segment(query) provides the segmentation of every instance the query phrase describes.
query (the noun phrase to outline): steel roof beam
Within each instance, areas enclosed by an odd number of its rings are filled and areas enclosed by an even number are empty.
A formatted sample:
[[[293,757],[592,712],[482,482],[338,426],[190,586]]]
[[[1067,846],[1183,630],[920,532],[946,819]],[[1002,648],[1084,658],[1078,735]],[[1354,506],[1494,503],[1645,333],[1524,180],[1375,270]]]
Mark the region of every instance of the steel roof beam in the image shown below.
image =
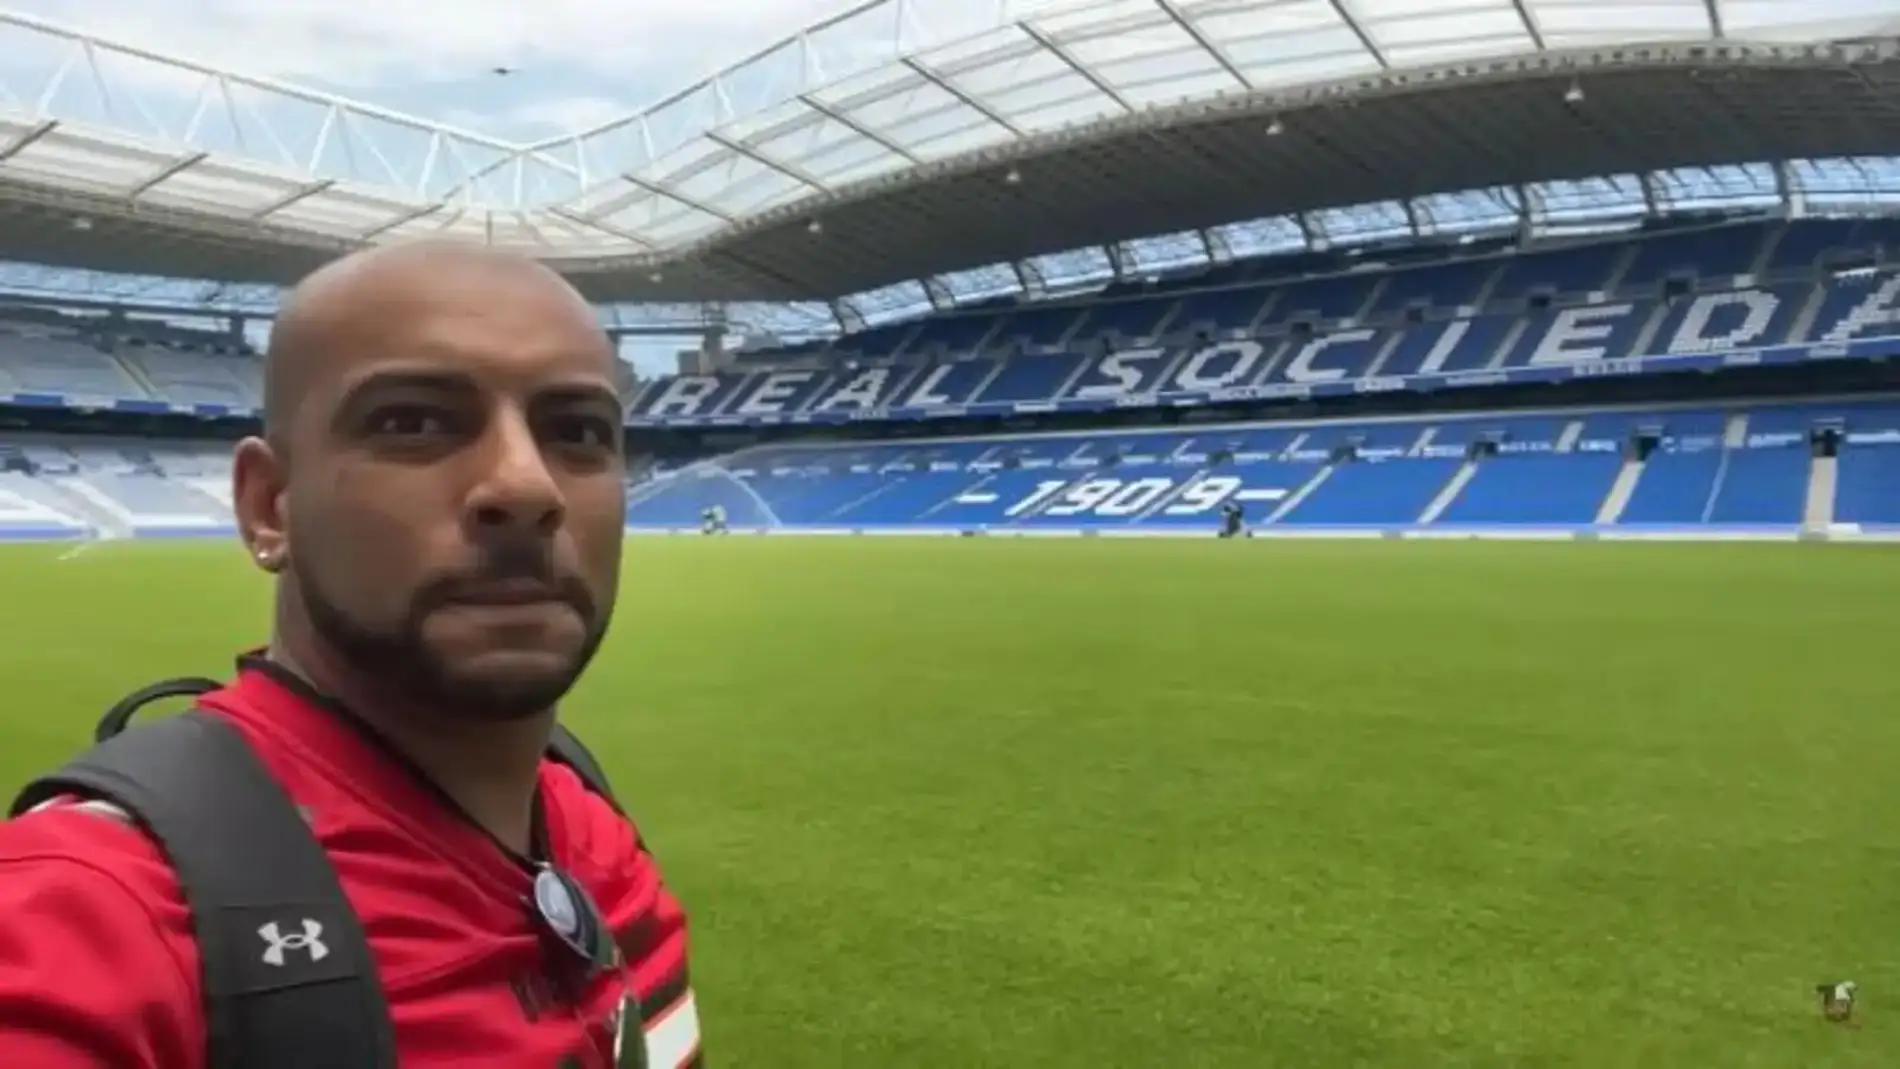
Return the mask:
[[[715,131],[708,131],[704,136],[709,140],[732,152],[752,160],[762,166],[791,178],[817,192],[828,193],[832,190],[820,180],[797,166],[775,160],[744,144]]]
[[[1019,139],[1028,136],[1022,128],[987,104],[962,89],[953,82],[915,57],[905,56],[900,61],[903,65],[950,95],[966,106]]]
[[[857,121],[845,113],[822,102],[809,93],[800,93],[796,99],[826,118],[841,125],[914,165],[922,161],[915,154],[882,134]]]
[[[1388,70],[1392,67],[1380,47],[1350,6],[1351,0],[1330,0],[1331,7],[1342,22],[1358,39],[1367,52],[1383,70]],[[1515,0],[1522,13],[1525,0]]]
[[[518,152],[494,160],[472,171],[443,193],[439,199],[443,201],[452,201],[471,190],[476,182],[511,165],[520,168],[527,157]],[[573,168],[561,164],[559,168],[578,178],[584,177]]]
[[[517,225],[525,231],[538,243],[545,244],[545,239],[540,229],[536,224],[534,218],[535,213],[517,211],[509,213],[505,213],[513,216]]]
[[[0,148],[0,163],[20,153],[57,129],[60,124],[58,120],[46,119],[15,137],[8,143]]]
[[[1256,87],[1253,82],[1232,59],[1224,48],[1205,34],[1196,23],[1171,0],[1154,0],[1158,7],[1165,14],[1200,47],[1210,55],[1244,89],[1250,90]]]
[[[248,219],[253,222],[263,221],[270,216],[309,198],[323,193],[338,184],[332,179],[323,179],[303,185],[280,198],[251,213]]]
[[[127,201],[135,201],[158,185],[209,158],[209,153],[203,151],[181,156],[144,179],[140,180],[122,194]]]
[[[1137,109],[1118,89],[1104,79],[1099,73],[1080,61],[1064,46],[1042,30],[1025,21],[1016,24],[1023,33],[1068,66],[1087,81],[1097,90],[1114,102],[1126,112],[1133,112]]]
[[[1541,26],[1534,13],[1530,8],[1527,0],[1512,0],[1512,4],[1534,47],[1540,52],[1545,51],[1547,47]]]
[[[358,239],[367,242],[407,224],[434,214],[447,206],[447,202],[437,202],[400,213],[391,219],[358,235]]]
[[[623,173],[617,178],[647,193],[730,223],[736,222],[736,217],[720,209],[656,183],[641,178],[631,173]],[[607,216],[627,206],[623,204],[610,208],[604,206],[585,217],[594,218]]]
[[[650,241],[639,237],[624,229],[598,219],[586,217],[560,205],[547,209],[549,214],[577,225],[633,244],[646,251],[651,251],[654,247]]]

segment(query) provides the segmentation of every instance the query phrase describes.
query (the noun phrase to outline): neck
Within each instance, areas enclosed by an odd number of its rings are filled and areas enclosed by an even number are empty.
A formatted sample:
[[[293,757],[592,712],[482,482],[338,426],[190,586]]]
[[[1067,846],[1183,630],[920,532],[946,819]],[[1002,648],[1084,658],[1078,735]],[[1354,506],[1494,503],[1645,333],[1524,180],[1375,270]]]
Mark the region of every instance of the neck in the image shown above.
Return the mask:
[[[532,848],[533,810],[539,770],[554,720],[554,710],[510,721],[470,721],[449,710],[431,709],[392,700],[368,680],[315,649],[313,644],[291,644],[280,639],[273,641],[268,656],[321,693],[340,702],[422,772],[470,818],[510,850],[526,855]]]

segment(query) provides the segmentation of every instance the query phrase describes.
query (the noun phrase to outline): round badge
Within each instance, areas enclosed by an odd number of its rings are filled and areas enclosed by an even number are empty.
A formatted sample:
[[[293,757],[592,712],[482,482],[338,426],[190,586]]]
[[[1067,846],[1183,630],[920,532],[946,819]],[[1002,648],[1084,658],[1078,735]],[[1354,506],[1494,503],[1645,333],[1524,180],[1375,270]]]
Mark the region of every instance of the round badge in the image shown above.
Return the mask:
[[[579,936],[580,921],[576,904],[572,894],[564,881],[551,869],[542,869],[534,880],[534,896],[537,909],[551,930],[564,940],[571,942]]]

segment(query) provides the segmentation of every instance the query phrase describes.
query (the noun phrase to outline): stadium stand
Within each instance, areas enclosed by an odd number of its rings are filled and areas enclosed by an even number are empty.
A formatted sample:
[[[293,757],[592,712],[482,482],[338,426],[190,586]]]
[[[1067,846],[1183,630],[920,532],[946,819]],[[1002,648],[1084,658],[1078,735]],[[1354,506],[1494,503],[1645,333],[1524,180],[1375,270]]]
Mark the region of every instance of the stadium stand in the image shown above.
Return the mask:
[[[805,350],[798,365],[656,380],[630,406],[632,421],[662,426],[708,419],[743,424],[789,419],[840,420],[869,412],[918,417],[1035,411],[1037,406],[1118,407],[1133,401],[1220,400],[1512,381],[1516,377],[1629,373],[1623,361],[1643,357],[1647,370],[1666,371],[1675,363],[1744,363],[1900,352],[1900,278],[1877,266],[1844,272],[1823,263],[1886,265],[1900,246],[1900,219],[1852,223],[1736,224],[1514,254],[1503,252],[1381,270],[1334,265],[1335,273],[1276,277],[1272,260],[1250,265],[1252,280],[1219,288],[1206,276],[1167,283],[1135,297],[1111,295],[1056,306],[932,317],[905,329],[843,336],[824,350]]]
[[[1264,528],[1788,529],[1842,524],[1900,525],[1900,489],[1892,481],[1900,436],[1900,401],[1844,400],[1728,409],[1645,407],[1610,410],[1210,427],[1191,432],[1148,430],[859,444],[766,446],[686,468],[636,488],[628,519],[634,527],[692,527],[705,507],[722,506],[737,525],[762,527],[1133,528],[1211,528],[1220,504],[1238,500]],[[1841,430],[1841,482],[1812,505],[1816,483],[1835,458],[1816,451],[1817,434]]]
[[[165,445],[138,439],[96,439],[66,436],[11,436],[0,440],[0,540],[64,537],[179,537],[232,532],[228,454],[212,445]]]
[[[629,441],[642,452],[627,517],[630,530],[692,529],[715,506],[736,526],[773,530],[1208,533],[1222,505],[1240,503],[1257,532],[1770,532],[1780,537],[1900,529],[1900,217],[1900,43],[1884,15],[1807,4],[1766,21],[1754,7],[1682,1],[1668,23],[1606,7],[1582,36],[1553,24],[1576,14],[1526,3],[1360,19],[1336,4],[1295,33],[1260,6],[1091,4],[977,20],[960,4],[955,35],[840,40],[898,7],[880,2],[786,42],[801,55],[830,40],[863,61],[738,115],[727,83],[759,73],[751,59],[641,114],[547,144],[512,144],[0,13],[0,46],[69,56],[43,84],[0,69],[0,117],[0,245],[23,262],[0,265],[0,538],[174,537],[230,530],[225,446],[253,424],[261,397],[253,328],[285,284],[337,249],[422,236],[467,238],[538,255],[598,302],[609,333],[685,339],[680,373],[626,384]],[[217,127],[216,108],[173,130],[121,130],[115,114],[191,112],[163,94],[190,83],[203,99],[245,97],[271,136]],[[66,276],[37,269],[32,257],[69,269],[97,265],[139,284],[62,303]],[[315,145],[270,120],[315,103],[328,111]],[[176,76],[118,84],[114,58],[158,65]],[[81,83],[128,102],[119,112],[74,102]],[[377,145],[428,143],[405,171]],[[1140,63],[1095,49],[1108,39],[1143,42]],[[181,305],[138,301],[160,290],[193,294]],[[205,281],[156,288],[138,271]]]
[[[1237,265],[1248,281],[1214,290],[1205,276],[1054,307],[939,317],[912,324],[886,349],[846,335],[819,364],[658,379],[631,401],[630,421],[768,422],[841,412],[1030,411],[1078,400],[1115,404],[1196,393],[1287,390],[1545,367],[1572,371],[1626,358],[1758,353],[1778,347],[1900,342],[1900,275],[1888,274],[1900,221],[1712,226],[1523,255],[1491,254],[1386,270],[1282,278],[1271,261]],[[1225,501],[1241,502],[1261,529],[1438,528],[1824,528],[1900,524],[1892,488],[1900,446],[1900,402],[1803,403],[1718,410],[1701,407],[1271,424],[1214,429],[759,447],[693,466],[637,487],[627,522],[634,528],[693,528],[704,508],[720,505],[739,527],[1040,529],[1055,527],[1161,529],[1205,526]],[[229,530],[225,461],[205,449],[41,437],[5,441],[2,537],[172,536]],[[256,355],[206,332],[97,329],[42,316],[0,323],[0,384],[17,397],[245,410],[258,404]],[[1131,336],[1104,323],[1190,324]],[[1036,349],[1007,325],[1025,320],[1050,345]],[[1827,429],[1839,431],[1838,457],[1815,446]],[[1869,262],[1884,266],[1844,273],[1822,264]]]

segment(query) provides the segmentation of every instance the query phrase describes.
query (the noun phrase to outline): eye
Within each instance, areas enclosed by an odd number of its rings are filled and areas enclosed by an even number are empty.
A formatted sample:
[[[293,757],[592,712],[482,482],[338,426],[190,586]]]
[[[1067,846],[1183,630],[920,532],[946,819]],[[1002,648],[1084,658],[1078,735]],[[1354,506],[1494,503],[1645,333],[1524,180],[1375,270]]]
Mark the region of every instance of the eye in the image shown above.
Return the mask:
[[[406,438],[437,436],[449,433],[451,429],[451,417],[440,409],[419,405],[393,405],[381,408],[372,413],[368,421],[368,430],[372,435]]]
[[[557,444],[588,449],[611,449],[615,447],[618,428],[610,421],[592,415],[562,415],[551,418],[548,422],[545,431]]]

